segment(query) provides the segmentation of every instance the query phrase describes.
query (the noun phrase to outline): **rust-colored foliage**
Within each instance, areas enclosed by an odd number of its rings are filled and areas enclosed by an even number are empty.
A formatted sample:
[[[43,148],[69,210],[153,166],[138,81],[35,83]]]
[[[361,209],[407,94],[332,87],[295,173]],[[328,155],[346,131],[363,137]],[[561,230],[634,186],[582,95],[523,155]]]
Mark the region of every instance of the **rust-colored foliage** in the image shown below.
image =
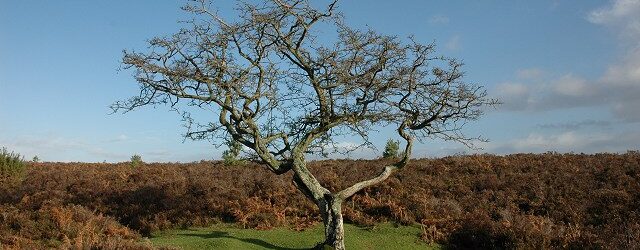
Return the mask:
[[[109,217],[97,215],[83,207],[78,205],[55,205],[45,204],[37,210],[22,209],[12,205],[0,205],[0,249],[48,249],[52,248],[65,249],[154,249],[149,243],[141,243],[138,234]]]
[[[506,156],[478,155],[416,160],[382,184],[364,190],[345,202],[343,208],[345,221],[365,225],[373,225],[378,222],[389,221],[404,224],[421,224],[423,240],[444,243],[453,248],[601,248],[632,249],[640,246],[640,153],[631,152],[624,154],[519,154]],[[16,230],[11,223],[35,221],[34,214],[44,213],[53,218],[47,220],[54,232],[64,232],[72,223],[57,211],[88,213],[92,210],[115,218],[122,224],[143,234],[160,229],[197,225],[202,226],[220,221],[235,222],[246,227],[266,229],[276,226],[288,226],[301,230],[319,220],[317,208],[292,186],[290,174],[276,176],[258,165],[226,166],[220,162],[203,162],[188,164],[145,164],[133,169],[127,164],[31,163],[22,183],[3,184],[0,191],[2,201],[0,235],[3,244],[11,244],[10,239],[24,237],[25,232],[34,232],[33,237],[61,240],[60,236],[44,235],[42,228]],[[310,162],[311,169],[325,186],[335,191],[357,181],[367,179],[378,172],[385,161],[345,160]],[[105,226],[96,226],[95,232],[125,240],[137,237],[125,228],[105,230]],[[70,245],[75,242],[73,236],[67,236]],[[99,237],[81,240],[93,243]]]

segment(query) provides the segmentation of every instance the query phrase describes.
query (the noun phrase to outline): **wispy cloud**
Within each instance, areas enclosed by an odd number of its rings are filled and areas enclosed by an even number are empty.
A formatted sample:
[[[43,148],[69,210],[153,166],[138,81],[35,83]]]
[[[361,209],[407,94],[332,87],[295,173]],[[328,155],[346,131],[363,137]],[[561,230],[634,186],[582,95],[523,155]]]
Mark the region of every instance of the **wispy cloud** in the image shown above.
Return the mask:
[[[637,140],[640,140],[640,131],[623,131],[615,133],[580,133],[576,131],[567,131],[562,133],[552,134],[544,134],[532,133],[523,138],[516,138],[505,142],[489,143],[486,148],[489,152],[501,154],[506,154],[522,152],[531,152],[538,153],[550,151],[565,152],[583,152],[587,153],[606,152],[624,152],[628,150],[638,150]]]
[[[494,91],[496,95],[504,105],[499,106],[499,109],[504,110],[514,111],[529,110],[533,104],[534,100],[530,97],[532,93],[531,87],[527,84],[516,82],[506,82],[508,83],[503,83],[496,86]]]
[[[517,77],[522,80],[538,80],[542,78],[545,74],[546,73],[542,70],[538,68],[528,68],[526,69],[521,69],[516,72]]]
[[[105,142],[110,143],[119,142],[123,142],[129,140],[129,137],[127,135],[121,134],[111,139],[106,140]]]
[[[609,121],[597,120],[585,120],[581,121],[577,121],[558,123],[552,123],[538,124],[537,128],[548,129],[572,130],[579,130],[584,128],[593,127],[603,128],[610,127],[613,123]]]
[[[449,39],[445,45],[445,47],[449,50],[456,51],[461,49],[461,39],[459,35],[455,35]]]
[[[588,85],[586,80],[582,78],[575,76],[572,74],[567,74],[556,80],[553,85],[553,92],[563,96],[572,96],[576,97],[585,96],[592,96],[595,89],[591,86]]]
[[[128,157],[127,155],[102,148],[78,139],[47,135],[34,136],[32,135],[26,135],[0,141],[1,145],[8,147],[28,157],[31,157],[37,155],[43,160],[66,161],[72,161],[78,159],[66,159],[64,155],[68,152],[82,152],[92,157],[90,158],[98,158],[113,161],[125,159]]]
[[[557,78],[535,81],[509,82],[497,85],[493,91],[505,105],[498,107],[502,110],[517,111],[529,111],[536,112],[580,107],[607,106],[614,117],[622,121],[635,122],[640,121],[640,102],[638,98],[640,94],[640,77],[637,82],[625,81],[614,81],[607,77],[595,80],[589,80],[570,73]],[[627,75],[631,71],[625,71]]]
[[[621,31],[619,34],[625,39],[632,38],[638,38],[640,35],[640,1],[636,0],[614,0],[611,5],[602,7],[593,11],[588,14],[587,19],[591,22],[596,24],[609,25]]]
[[[429,23],[433,25],[442,24],[448,24],[450,20],[447,16],[440,14],[436,15],[434,15],[429,18]]]
[[[579,107],[606,106],[617,119],[628,122],[640,122],[640,60],[640,0],[613,0],[610,5],[602,7],[591,12],[587,16],[587,20],[598,25],[604,25],[618,33],[622,43],[622,48],[626,51],[625,55],[616,62],[610,65],[602,75],[593,79],[589,79],[570,73],[554,79],[545,79],[535,70],[525,70],[516,72],[520,81],[516,83],[505,83],[497,86],[495,92],[501,97],[505,104],[501,107],[505,110],[528,111],[543,111]]]
[[[584,79],[572,74],[567,74],[558,78],[554,79],[539,81],[526,81],[515,83],[504,83],[496,86],[495,92],[505,104],[501,108],[505,110],[528,111],[544,111],[558,109],[588,106],[600,105],[606,101],[608,93],[604,93],[599,91],[602,87],[600,85],[589,83]]]
[[[6,147],[25,156],[28,159],[36,155],[44,161],[60,161],[64,162],[75,161],[96,161],[119,162],[128,160],[134,154],[141,155],[144,161],[149,162],[187,162],[196,161],[204,159],[219,159],[221,154],[222,149],[216,149],[211,145],[205,143],[189,144],[189,146],[181,145],[167,145],[147,144],[146,142],[136,141],[125,135],[119,135],[111,139],[103,140],[90,140],[86,138],[73,138],[54,135],[27,135],[7,137],[0,137],[0,147]]]

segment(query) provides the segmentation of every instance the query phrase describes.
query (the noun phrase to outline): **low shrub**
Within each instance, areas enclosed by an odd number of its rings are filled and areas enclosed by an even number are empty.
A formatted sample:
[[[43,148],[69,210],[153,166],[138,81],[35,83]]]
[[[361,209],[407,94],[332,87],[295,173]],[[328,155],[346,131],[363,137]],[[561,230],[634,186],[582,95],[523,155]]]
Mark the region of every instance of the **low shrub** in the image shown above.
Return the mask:
[[[383,158],[394,158],[398,156],[399,154],[399,142],[391,139],[390,139],[386,141],[385,148],[383,152]]]
[[[222,156],[223,162],[224,164],[229,166],[234,165],[242,165],[246,162],[244,160],[240,158],[240,154],[242,150],[243,145],[239,142],[231,139],[226,142],[226,144],[228,148],[227,150],[223,151]]]
[[[640,154],[556,154],[519,154],[504,156],[474,155],[415,160],[381,184],[365,189],[343,203],[344,221],[361,225],[374,225],[381,222],[419,225],[423,228],[422,239],[447,245],[451,248],[513,248],[640,249]],[[112,217],[122,224],[145,235],[157,230],[179,227],[204,226],[218,222],[234,222],[250,228],[266,229],[278,226],[290,226],[300,230],[321,221],[317,207],[293,187],[291,173],[275,176],[262,166],[250,163],[241,168],[226,165],[220,161],[182,164],[146,163],[134,169],[127,164],[44,163],[30,164],[24,180],[18,188],[5,189],[0,185],[0,203],[35,213],[47,205],[66,206],[75,204]],[[309,167],[323,185],[332,191],[344,189],[355,182],[372,177],[390,160],[331,160],[310,162]],[[2,226],[12,225],[2,221]]]
[[[52,248],[63,249],[153,249],[149,242],[141,242],[141,237],[135,232],[121,225],[116,221],[109,217],[97,215],[83,207],[78,205],[59,206],[51,205],[46,205],[36,210],[22,209],[15,206],[0,206],[0,249],[48,249]]]
[[[137,154],[134,154],[130,159],[130,165],[133,167],[137,167],[143,164],[145,164],[144,163],[141,156]]]
[[[4,146],[0,151],[0,178],[17,177],[21,175],[24,171],[25,167],[25,163],[23,158],[19,153],[9,152]]]

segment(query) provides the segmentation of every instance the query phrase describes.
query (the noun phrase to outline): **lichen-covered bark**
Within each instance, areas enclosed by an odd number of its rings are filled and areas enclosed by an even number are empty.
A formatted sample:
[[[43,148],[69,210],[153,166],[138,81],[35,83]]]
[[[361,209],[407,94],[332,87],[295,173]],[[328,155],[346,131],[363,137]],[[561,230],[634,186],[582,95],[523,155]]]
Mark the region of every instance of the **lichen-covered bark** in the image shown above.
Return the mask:
[[[323,220],[325,231],[325,241],[323,245],[330,246],[334,249],[339,250],[345,249],[344,240],[344,233],[343,220],[341,208],[342,201],[341,199],[330,194],[328,194],[323,201],[319,203],[319,206]]]
[[[325,231],[325,241],[320,245],[325,246],[329,246],[333,249],[345,249],[344,240],[344,231],[341,207],[342,202],[356,193],[365,188],[382,182],[388,178],[396,170],[405,166],[408,162],[412,150],[413,140],[408,134],[404,133],[401,126],[399,130],[401,136],[405,138],[407,142],[403,156],[394,165],[385,166],[382,172],[377,176],[371,179],[359,182],[339,192],[333,193],[321,185],[306,166],[304,152],[308,144],[301,144],[293,150],[293,155],[292,170],[294,171],[293,182],[298,189],[308,198],[314,202],[318,207],[323,220]],[[314,138],[310,135],[308,142]]]

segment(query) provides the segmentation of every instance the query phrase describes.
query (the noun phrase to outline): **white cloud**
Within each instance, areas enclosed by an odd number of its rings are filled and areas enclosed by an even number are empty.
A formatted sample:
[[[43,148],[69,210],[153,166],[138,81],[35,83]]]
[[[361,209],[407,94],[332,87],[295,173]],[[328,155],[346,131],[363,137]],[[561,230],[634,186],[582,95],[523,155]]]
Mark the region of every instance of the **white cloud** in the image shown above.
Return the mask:
[[[107,140],[105,141],[109,143],[116,142],[123,142],[129,140],[129,137],[126,135],[123,134],[119,135],[111,139]]]
[[[217,150],[207,143],[190,143],[187,145],[169,145],[164,142],[158,142],[162,145],[158,147],[149,144],[134,140],[125,135],[120,135],[111,140],[93,140],[89,138],[74,138],[48,134],[39,134],[35,135],[30,135],[7,137],[0,136],[0,147],[6,147],[10,150],[17,152],[29,159],[36,155],[44,161],[50,161],[73,162],[79,161],[86,162],[100,162],[104,160],[108,162],[119,162],[129,160],[134,153],[142,156],[145,162],[176,162],[174,161],[187,162],[196,161],[204,159],[219,159],[222,150]],[[117,140],[118,144],[110,144],[107,142]]]
[[[499,109],[514,110],[526,110],[530,105],[531,107],[533,101],[530,97],[532,91],[529,86],[521,83],[504,83],[496,86],[496,91],[498,99],[504,104],[498,107]]]
[[[516,72],[517,77],[520,79],[527,80],[537,80],[541,79],[544,75],[545,74],[543,70],[536,68],[530,68],[526,69],[521,69]]]
[[[640,0],[614,0],[611,5],[601,8],[590,13],[587,19],[594,23],[608,26],[618,33],[622,43],[623,49],[626,50],[625,56],[618,62],[610,66],[600,80],[603,92],[611,93],[608,97],[612,104],[612,111],[616,117],[625,121],[637,122],[640,121],[640,102],[637,97],[640,96]]]
[[[593,91],[593,86],[589,86],[584,79],[575,76],[571,74],[568,74],[555,81],[553,88],[555,92],[562,95],[573,96],[585,96],[590,95]]]
[[[601,80],[606,83],[614,85],[631,86],[640,86],[640,48],[635,48],[620,62],[616,64],[609,67],[604,75]]]
[[[526,88],[516,86],[504,85],[497,86],[496,90],[505,104],[500,108],[504,110],[521,111],[544,111],[569,108],[601,106],[608,107],[613,117],[625,122],[640,122],[640,101],[638,101],[640,94],[640,0],[613,0],[606,6],[593,11],[588,14],[587,19],[594,24],[604,25],[619,34],[620,43],[619,48],[626,52],[624,57],[609,66],[601,76],[593,79],[586,79],[570,73],[558,78],[545,80],[541,70],[531,69],[519,70],[516,74]]]
[[[590,12],[586,19],[595,24],[604,25],[615,29],[623,40],[633,46],[640,46],[640,19],[640,0],[614,0],[610,6],[606,6]]]
[[[629,101],[616,103],[613,108],[614,115],[618,118],[624,121],[629,122],[640,122],[640,99],[636,99]]]
[[[526,85],[518,83],[505,83],[498,85],[497,90],[499,94],[506,96],[515,96],[520,98],[521,97],[526,96],[528,95],[530,90],[529,89]]]
[[[630,18],[635,19],[640,18],[636,15],[640,12],[640,1],[636,0],[614,0],[612,5],[610,6],[600,8],[589,13],[588,20],[594,23],[599,24],[603,24],[620,21],[622,19]]]
[[[527,137],[523,139],[513,141],[511,146],[521,151],[538,151],[542,149],[546,150],[553,149],[570,148],[574,148],[582,146],[586,140],[578,136],[573,132],[568,132],[560,134],[550,136],[546,136],[535,134],[531,134]]]
[[[586,107],[603,106],[608,107],[616,117],[621,118],[628,115],[633,116],[640,116],[640,107],[636,101],[640,95],[640,84],[636,85],[623,84],[603,81],[604,80],[590,81],[570,73],[557,78],[538,81],[525,81],[521,83],[506,83],[497,85],[494,91],[497,96],[504,104],[498,107],[499,110],[516,111],[527,111],[536,112],[581,107]],[[621,107],[637,107],[637,109],[631,108],[617,108],[617,110],[623,110],[626,112],[615,112],[614,107]]]
[[[454,35],[456,36],[451,37],[447,43],[445,45],[446,48],[453,51],[461,49],[461,40],[459,35]]]
[[[504,142],[489,143],[486,147],[489,152],[501,154],[506,154],[522,152],[529,152],[538,153],[550,151],[565,152],[582,152],[586,153],[605,152],[624,152],[628,150],[638,150],[637,140],[640,140],[640,131],[621,131],[613,134],[607,133],[580,133],[576,131],[567,131],[556,134],[542,134],[532,133],[523,138],[518,138]]]
[[[584,120],[582,121],[575,121],[560,123],[551,123],[541,124],[537,125],[538,128],[547,129],[552,129],[573,130],[577,130],[588,127],[609,128],[613,123],[609,121],[599,120]]]
[[[20,153],[28,158],[36,156],[46,161],[76,161],[80,159],[76,158],[65,158],[68,152],[82,152],[87,155],[91,156],[92,159],[99,158],[113,161],[127,159],[127,155],[107,150],[101,147],[96,146],[78,139],[68,138],[57,136],[27,136],[15,137],[4,141],[0,141],[0,144]]]
[[[440,15],[434,15],[429,18],[429,23],[432,24],[448,24],[450,20],[449,19],[447,16],[438,14]]]

